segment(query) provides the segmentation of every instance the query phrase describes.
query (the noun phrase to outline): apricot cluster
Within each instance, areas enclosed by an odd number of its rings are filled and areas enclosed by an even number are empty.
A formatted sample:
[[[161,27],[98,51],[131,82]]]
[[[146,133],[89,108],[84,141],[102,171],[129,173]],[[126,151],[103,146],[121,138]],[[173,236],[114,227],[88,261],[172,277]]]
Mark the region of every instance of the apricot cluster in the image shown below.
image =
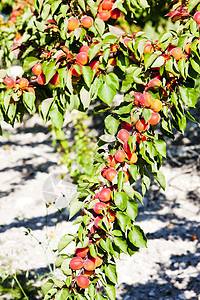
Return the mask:
[[[33,74],[36,76],[37,76],[37,83],[40,85],[45,85],[46,81],[46,79],[42,69],[42,65],[41,63],[37,63],[32,69]],[[57,86],[55,85],[59,85],[60,82],[59,77],[59,76],[56,72],[56,75],[55,73],[49,82],[51,84]]]
[[[67,27],[69,31],[69,33],[73,32],[75,29],[81,27],[81,26],[85,28],[89,28],[92,27],[94,22],[92,17],[86,15],[82,17],[80,21],[79,20],[78,18],[73,17],[68,20],[68,25]]]
[[[23,91],[26,91],[31,92],[35,94],[35,90],[34,90],[33,86],[31,86],[29,82],[26,78],[22,78],[16,81],[12,78],[10,77],[8,77],[3,79],[3,82],[5,86],[5,89],[14,89],[17,94],[19,95],[23,93]]]
[[[120,17],[120,10],[118,8],[114,8],[113,10],[114,0],[104,0],[99,4],[98,9],[97,17],[99,17],[97,18],[104,20],[102,21],[107,21],[111,18],[116,20],[117,19]]]

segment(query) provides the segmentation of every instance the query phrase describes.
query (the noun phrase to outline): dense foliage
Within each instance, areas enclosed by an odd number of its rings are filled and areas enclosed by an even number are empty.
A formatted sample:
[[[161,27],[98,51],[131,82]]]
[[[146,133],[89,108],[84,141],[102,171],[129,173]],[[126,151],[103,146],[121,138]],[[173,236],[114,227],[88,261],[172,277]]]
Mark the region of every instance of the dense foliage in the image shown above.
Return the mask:
[[[53,277],[42,286],[46,299],[115,299],[115,286],[117,282],[117,276],[115,258],[119,259],[122,252],[132,255],[147,244],[144,232],[135,222],[138,204],[149,187],[153,177],[157,180],[161,187],[165,189],[165,179],[160,169],[163,157],[166,157],[165,137],[174,138],[174,129],[184,133],[187,118],[195,121],[188,111],[188,107],[195,107],[198,95],[194,88],[196,79],[200,70],[200,45],[199,38],[200,10],[199,1],[179,2],[168,15],[174,21],[178,21],[176,31],[172,30],[161,35],[158,40],[152,41],[141,32],[127,33],[118,26],[123,19],[137,21],[137,13],[144,14],[150,13],[150,6],[146,0],[102,1],[34,0],[34,8],[16,17],[19,32],[24,31],[22,36],[12,47],[23,61],[23,78],[13,78],[2,76],[0,88],[0,117],[13,125],[16,119],[21,121],[25,112],[34,114],[36,110],[36,97],[39,101],[39,113],[46,122],[49,118],[58,129],[62,128],[66,110],[70,112],[74,109],[85,111],[92,105],[95,114],[105,112],[105,133],[100,137],[96,154],[91,160],[98,180],[91,178],[84,178],[79,182],[77,196],[70,202],[70,218],[74,217],[81,208],[82,214],[75,220],[74,224],[80,224],[78,231],[73,235],[67,234],[61,238],[58,247],[59,254],[56,264],[66,277],[63,281]],[[72,242],[76,245],[75,252],[67,255],[62,251]],[[124,95],[117,104],[115,97],[119,91]],[[136,190],[135,183],[141,179],[141,190]],[[100,289],[102,285],[107,298]]]

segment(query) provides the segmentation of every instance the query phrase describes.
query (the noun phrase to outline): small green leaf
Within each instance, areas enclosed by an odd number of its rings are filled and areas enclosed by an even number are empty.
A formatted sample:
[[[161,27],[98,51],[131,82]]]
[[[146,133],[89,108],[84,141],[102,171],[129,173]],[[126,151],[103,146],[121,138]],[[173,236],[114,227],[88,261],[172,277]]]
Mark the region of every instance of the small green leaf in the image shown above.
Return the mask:
[[[147,247],[147,240],[145,235],[142,229],[137,225],[133,226],[133,227],[131,231],[129,231],[128,237],[131,243],[135,246],[139,248],[143,248]]]
[[[30,69],[37,63],[38,63],[39,59],[35,57],[29,56],[30,57],[26,57],[24,60],[23,64],[23,68],[24,72],[26,72]]]
[[[105,286],[104,284],[104,289],[106,294],[110,300],[114,300],[115,298],[115,285],[107,284]]]
[[[70,264],[71,258],[68,258],[64,260],[61,266],[61,270],[63,273],[64,274],[67,276],[71,275],[72,273],[72,269],[70,268]]]
[[[118,237],[114,237],[114,238],[113,240],[115,245],[119,247],[122,252],[127,253],[127,244],[125,239]]]
[[[74,202],[70,202],[69,218],[70,219],[82,208],[84,208],[85,204],[81,201],[72,201]]]
[[[127,197],[126,193],[122,192],[116,192],[114,195],[114,202],[119,209],[123,211],[126,209],[128,200],[128,195]]]
[[[91,87],[91,83],[92,83],[94,77],[94,73],[92,69],[88,66],[84,66],[82,67],[82,71],[83,77],[85,82],[89,88]]]
[[[117,278],[116,265],[110,264],[108,264],[105,269],[105,274],[108,278],[109,280],[115,284],[117,284]]]
[[[166,158],[166,144],[164,140],[154,140],[154,144],[156,149],[160,155]]]
[[[117,117],[110,115],[108,115],[105,120],[105,126],[107,130],[110,134],[115,135],[118,129],[120,122],[120,121]]]
[[[58,245],[58,249],[59,253],[61,251],[74,240],[74,236],[70,234],[68,234],[64,235],[64,236],[60,238]]]
[[[127,203],[127,207],[126,212],[128,216],[129,216],[131,220],[135,220],[136,217],[138,212],[138,203],[133,201],[130,201],[130,199]]]
[[[44,295],[46,295],[51,288],[53,287],[54,283],[55,282],[51,279],[50,279],[47,281],[43,284],[42,284],[41,288]]]
[[[155,172],[157,173],[153,173],[154,176],[157,181],[162,188],[164,191],[166,187],[166,182],[164,174],[160,171]]]

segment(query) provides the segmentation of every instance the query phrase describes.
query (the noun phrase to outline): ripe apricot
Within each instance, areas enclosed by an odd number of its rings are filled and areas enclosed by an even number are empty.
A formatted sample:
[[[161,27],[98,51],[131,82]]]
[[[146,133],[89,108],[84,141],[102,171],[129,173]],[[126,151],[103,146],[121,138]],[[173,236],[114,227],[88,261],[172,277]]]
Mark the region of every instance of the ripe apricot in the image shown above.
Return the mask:
[[[154,99],[154,101],[153,99],[150,107],[153,111],[158,112],[162,109],[162,102],[158,99]]]
[[[146,136],[137,132],[133,133],[136,135],[136,139],[137,143],[139,143],[143,142],[147,140]]]
[[[85,270],[84,273],[84,275],[89,277],[90,276],[93,274],[93,271],[89,271]]]
[[[113,3],[112,2],[108,0],[104,0],[102,3],[102,9],[105,10],[111,10],[113,6]]]
[[[70,268],[73,270],[78,270],[82,268],[83,266],[83,261],[81,257],[75,257],[71,259],[70,264]]]
[[[96,268],[100,266],[101,265],[103,261],[101,257],[100,256],[96,256],[98,257],[94,258],[95,266]]]
[[[127,157],[129,161],[126,163],[131,164],[135,164],[137,162],[138,158],[136,153],[131,153],[133,154],[127,154]]]
[[[117,150],[114,155],[115,158],[117,162],[121,163],[124,162],[126,155],[124,151],[122,150]]]
[[[111,198],[111,190],[108,188],[104,188],[100,191],[99,196],[99,200],[101,200],[103,202],[108,202]]]
[[[116,216],[115,212],[111,211],[109,211],[108,218],[109,222],[112,222],[110,223],[114,222]]]
[[[57,74],[55,74],[51,79],[49,82],[50,84],[55,85],[59,85],[60,84],[59,75]]]
[[[123,170],[123,172],[125,176],[125,182],[124,180],[125,184],[129,179],[129,175],[127,171]]]
[[[195,13],[193,17],[195,21],[199,24],[200,24],[200,11],[199,11]]]
[[[123,142],[125,142],[130,136],[129,132],[125,129],[122,129],[118,132],[117,137],[117,138]]]
[[[110,16],[112,19],[118,19],[120,16],[120,10],[117,8],[116,8],[112,10],[111,9]]]
[[[8,77],[4,79],[3,78],[3,83],[9,88],[13,88],[15,86],[15,82],[13,78],[9,77]]]
[[[128,130],[126,131],[131,131],[133,129],[133,125],[127,122],[123,121],[122,120],[121,125],[122,128]]]
[[[43,73],[42,68],[42,64],[41,63],[37,63],[32,69],[33,74],[37,76]]]
[[[42,74],[38,75],[37,79],[37,83],[41,85],[44,85],[46,82],[45,76],[42,72]]]
[[[111,66],[113,66],[113,67],[117,65],[117,62],[116,57],[112,57],[114,58],[110,58],[108,61]]]
[[[111,182],[112,182],[112,181],[117,174],[117,171],[116,170],[112,168],[108,168],[108,169],[105,174],[107,180]]]
[[[139,104],[144,107],[148,107],[150,106],[152,102],[152,98],[150,94],[147,92],[146,92],[139,97]]]
[[[144,119],[140,119],[142,120],[138,120],[136,124],[136,128],[139,132],[143,132],[147,130],[149,125],[147,121],[147,124]]]
[[[88,259],[84,262],[84,266],[83,264],[85,270],[89,271],[93,271],[95,268],[95,263],[93,259]]]
[[[161,81],[159,81],[161,80],[157,78],[153,78],[153,79],[149,81],[148,86],[148,88],[151,87],[157,86],[158,87],[162,85]]]
[[[102,21],[107,21],[110,17],[111,16],[110,12],[106,10],[103,10],[98,13],[98,18],[104,20]]]
[[[87,276],[85,275],[79,275],[77,279],[77,285],[81,288],[86,289],[90,283],[90,282]]]
[[[82,65],[86,65],[88,61],[89,58],[87,53],[83,52],[81,52],[77,54],[76,60],[78,63]]]
[[[114,156],[109,155],[107,159],[108,163],[109,161],[110,167],[114,168],[117,163]]]
[[[94,211],[94,212],[98,214],[102,214],[102,211],[105,210],[106,210],[107,206],[104,202],[97,202],[96,204],[95,202]]]
[[[150,121],[149,119],[149,124],[154,125],[158,124],[160,120],[160,116],[157,112],[153,112],[152,110]]]
[[[136,145],[135,145],[133,150],[131,153],[131,150],[128,143],[128,140],[124,142],[123,147],[123,148],[127,154],[129,154],[133,153],[135,151],[136,147]]]
[[[91,28],[89,27],[93,26],[93,19],[89,16],[84,16],[83,18],[82,16],[81,23],[82,24],[84,28]]]
[[[72,65],[70,69],[71,75],[75,77],[79,77],[82,73],[82,66],[79,64],[75,64],[73,65]],[[79,65],[80,69],[80,71],[75,71],[77,70],[73,67],[76,65]]]
[[[177,60],[181,59],[183,55],[182,49],[178,47],[173,48],[170,52],[171,57],[172,56]]]
[[[94,224],[95,228],[100,229],[102,228],[98,225],[101,220],[102,220],[103,216],[97,216],[94,221]]]
[[[140,104],[139,103],[139,99],[142,94],[143,93],[138,92],[135,92],[133,96],[135,98],[134,103],[136,105]]]
[[[29,92],[33,92],[31,93],[35,94],[35,91],[33,87],[29,86],[30,87],[26,87],[26,90]]]
[[[144,54],[148,52],[149,53],[153,53],[154,52],[154,48],[153,47],[150,43],[146,43],[144,49],[143,54]]]
[[[184,49],[187,54],[190,54],[191,50],[190,45],[191,47],[192,42],[186,44],[185,49]]]
[[[105,178],[106,178],[106,171],[110,168],[106,167],[108,168],[104,168],[101,172],[102,177]]]
[[[79,23],[78,19],[74,18],[72,18],[68,20],[68,24],[67,27],[69,31],[73,31],[77,28],[79,27]]]
[[[89,247],[84,247],[86,248],[77,248],[75,249],[75,253],[77,257],[85,258],[89,250]]]
[[[80,52],[78,53],[83,52],[88,54],[89,53],[89,49],[90,47],[86,45],[84,45],[80,47],[79,51]]]
[[[99,61],[97,60],[93,60],[89,63],[89,67],[94,71],[95,71],[95,73],[98,71],[99,67]]]
[[[19,87],[23,89],[24,88],[28,86],[29,85],[29,81],[25,78],[22,78],[18,80],[17,83],[18,85],[19,83]]]

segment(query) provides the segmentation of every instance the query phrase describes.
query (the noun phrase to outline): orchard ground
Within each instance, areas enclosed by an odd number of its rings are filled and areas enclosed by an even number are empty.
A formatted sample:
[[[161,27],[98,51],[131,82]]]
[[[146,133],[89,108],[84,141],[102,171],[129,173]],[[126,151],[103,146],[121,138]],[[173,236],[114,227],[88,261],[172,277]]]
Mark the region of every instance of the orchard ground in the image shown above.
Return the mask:
[[[167,187],[165,192],[154,182],[144,200],[145,206],[139,208],[139,215],[136,220],[147,235],[148,241],[148,249],[142,249],[131,257],[122,255],[121,260],[117,262],[117,266],[119,277],[119,284],[117,288],[117,300],[162,299],[200,299],[200,211],[199,207],[200,193],[200,129],[198,125],[189,123],[185,136],[177,134],[175,142],[168,142],[168,156],[162,169],[166,177]],[[67,173],[66,166],[57,166],[58,157],[52,145],[51,135],[39,117],[36,115],[26,122],[25,126],[18,126],[14,129],[3,123],[4,137],[0,137],[0,179],[1,185],[0,198],[0,258],[2,263],[0,269],[0,276],[13,272],[28,271],[32,274],[45,274],[48,270],[48,262],[52,267],[57,255],[51,251],[56,248],[61,235],[75,231],[71,221],[67,221],[69,212],[65,209],[60,216],[58,211],[53,205],[46,209],[44,192],[45,186],[54,173]],[[0,296],[0,299],[14,299],[8,296]],[[58,189],[55,184],[50,192]],[[26,236],[27,228],[30,228],[30,233]],[[66,136],[70,137],[69,129]],[[70,248],[66,249],[70,252]]]

